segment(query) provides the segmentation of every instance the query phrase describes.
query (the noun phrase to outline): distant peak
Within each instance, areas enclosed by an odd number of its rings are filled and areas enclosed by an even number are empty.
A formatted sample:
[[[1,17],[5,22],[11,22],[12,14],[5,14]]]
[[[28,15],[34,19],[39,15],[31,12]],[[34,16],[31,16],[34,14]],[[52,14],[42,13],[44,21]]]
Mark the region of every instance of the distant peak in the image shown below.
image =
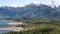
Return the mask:
[[[50,6],[54,8],[55,5],[56,7],[59,6],[55,4],[57,3],[47,2],[42,2],[36,1],[34,2],[33,3],[33,4],[38,5],[42,4]]]

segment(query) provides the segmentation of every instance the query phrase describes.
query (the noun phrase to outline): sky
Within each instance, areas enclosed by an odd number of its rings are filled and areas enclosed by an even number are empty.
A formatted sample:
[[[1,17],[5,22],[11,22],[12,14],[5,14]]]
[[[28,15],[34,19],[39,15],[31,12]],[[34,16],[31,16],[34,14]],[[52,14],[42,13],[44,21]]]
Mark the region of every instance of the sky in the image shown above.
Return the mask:
[[[56,5],[60,5],[60,0],[0,0],[0,8],[2,6],[6,6],[17,7],[22,7],[31,3],[40,4],[38,3],[49,4],[50,6],[51,2],[51,1],[55,1],[54,5],[55,4]]]

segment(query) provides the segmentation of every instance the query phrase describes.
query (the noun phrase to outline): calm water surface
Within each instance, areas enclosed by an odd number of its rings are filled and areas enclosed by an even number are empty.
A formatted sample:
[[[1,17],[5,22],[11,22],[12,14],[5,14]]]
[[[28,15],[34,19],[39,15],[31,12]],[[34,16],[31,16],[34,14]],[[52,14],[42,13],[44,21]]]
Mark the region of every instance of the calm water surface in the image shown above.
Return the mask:
[[[0,29],[2,27],[9,26],[11,26],[7,24],[10,22],[0,22]],[[9,30],[0,30],[0,33],[5,33],[11,31]]]

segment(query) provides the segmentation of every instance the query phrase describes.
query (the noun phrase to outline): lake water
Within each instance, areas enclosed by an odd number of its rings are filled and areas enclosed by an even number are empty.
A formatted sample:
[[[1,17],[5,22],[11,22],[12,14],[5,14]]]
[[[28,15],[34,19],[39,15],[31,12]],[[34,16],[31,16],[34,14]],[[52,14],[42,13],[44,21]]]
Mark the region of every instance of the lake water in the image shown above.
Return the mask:
[[[10,32],[10,30],[0,30],[0,34]]]
[[[0,22],[0,29],[1,27],[10,26],[9,24],[8,26],[8,22]],[[0,30],[0,34],[1,33],[9,32],[11,30]]]

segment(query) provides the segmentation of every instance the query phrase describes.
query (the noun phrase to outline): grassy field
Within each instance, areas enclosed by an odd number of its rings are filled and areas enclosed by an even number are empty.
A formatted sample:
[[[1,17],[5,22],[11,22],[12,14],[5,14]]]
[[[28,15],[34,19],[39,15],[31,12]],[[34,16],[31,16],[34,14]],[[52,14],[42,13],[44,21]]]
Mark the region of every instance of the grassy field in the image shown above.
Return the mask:
[[[28,31],[18,32],[9,32],[5,34],[60,34],[60,26],[59,25],[47,24],[32,24],[28,26],[31,28],[35,27],[34,28],[34,29]]]
[[[28,20],[23,20],[23,22],[28,23],[28,27],[30,28],[34,28],[34,29],[26,31],[21,32],[23,31],[19,32],[9,32],[4,34],[60,34],[60,19],[26,19]]]

